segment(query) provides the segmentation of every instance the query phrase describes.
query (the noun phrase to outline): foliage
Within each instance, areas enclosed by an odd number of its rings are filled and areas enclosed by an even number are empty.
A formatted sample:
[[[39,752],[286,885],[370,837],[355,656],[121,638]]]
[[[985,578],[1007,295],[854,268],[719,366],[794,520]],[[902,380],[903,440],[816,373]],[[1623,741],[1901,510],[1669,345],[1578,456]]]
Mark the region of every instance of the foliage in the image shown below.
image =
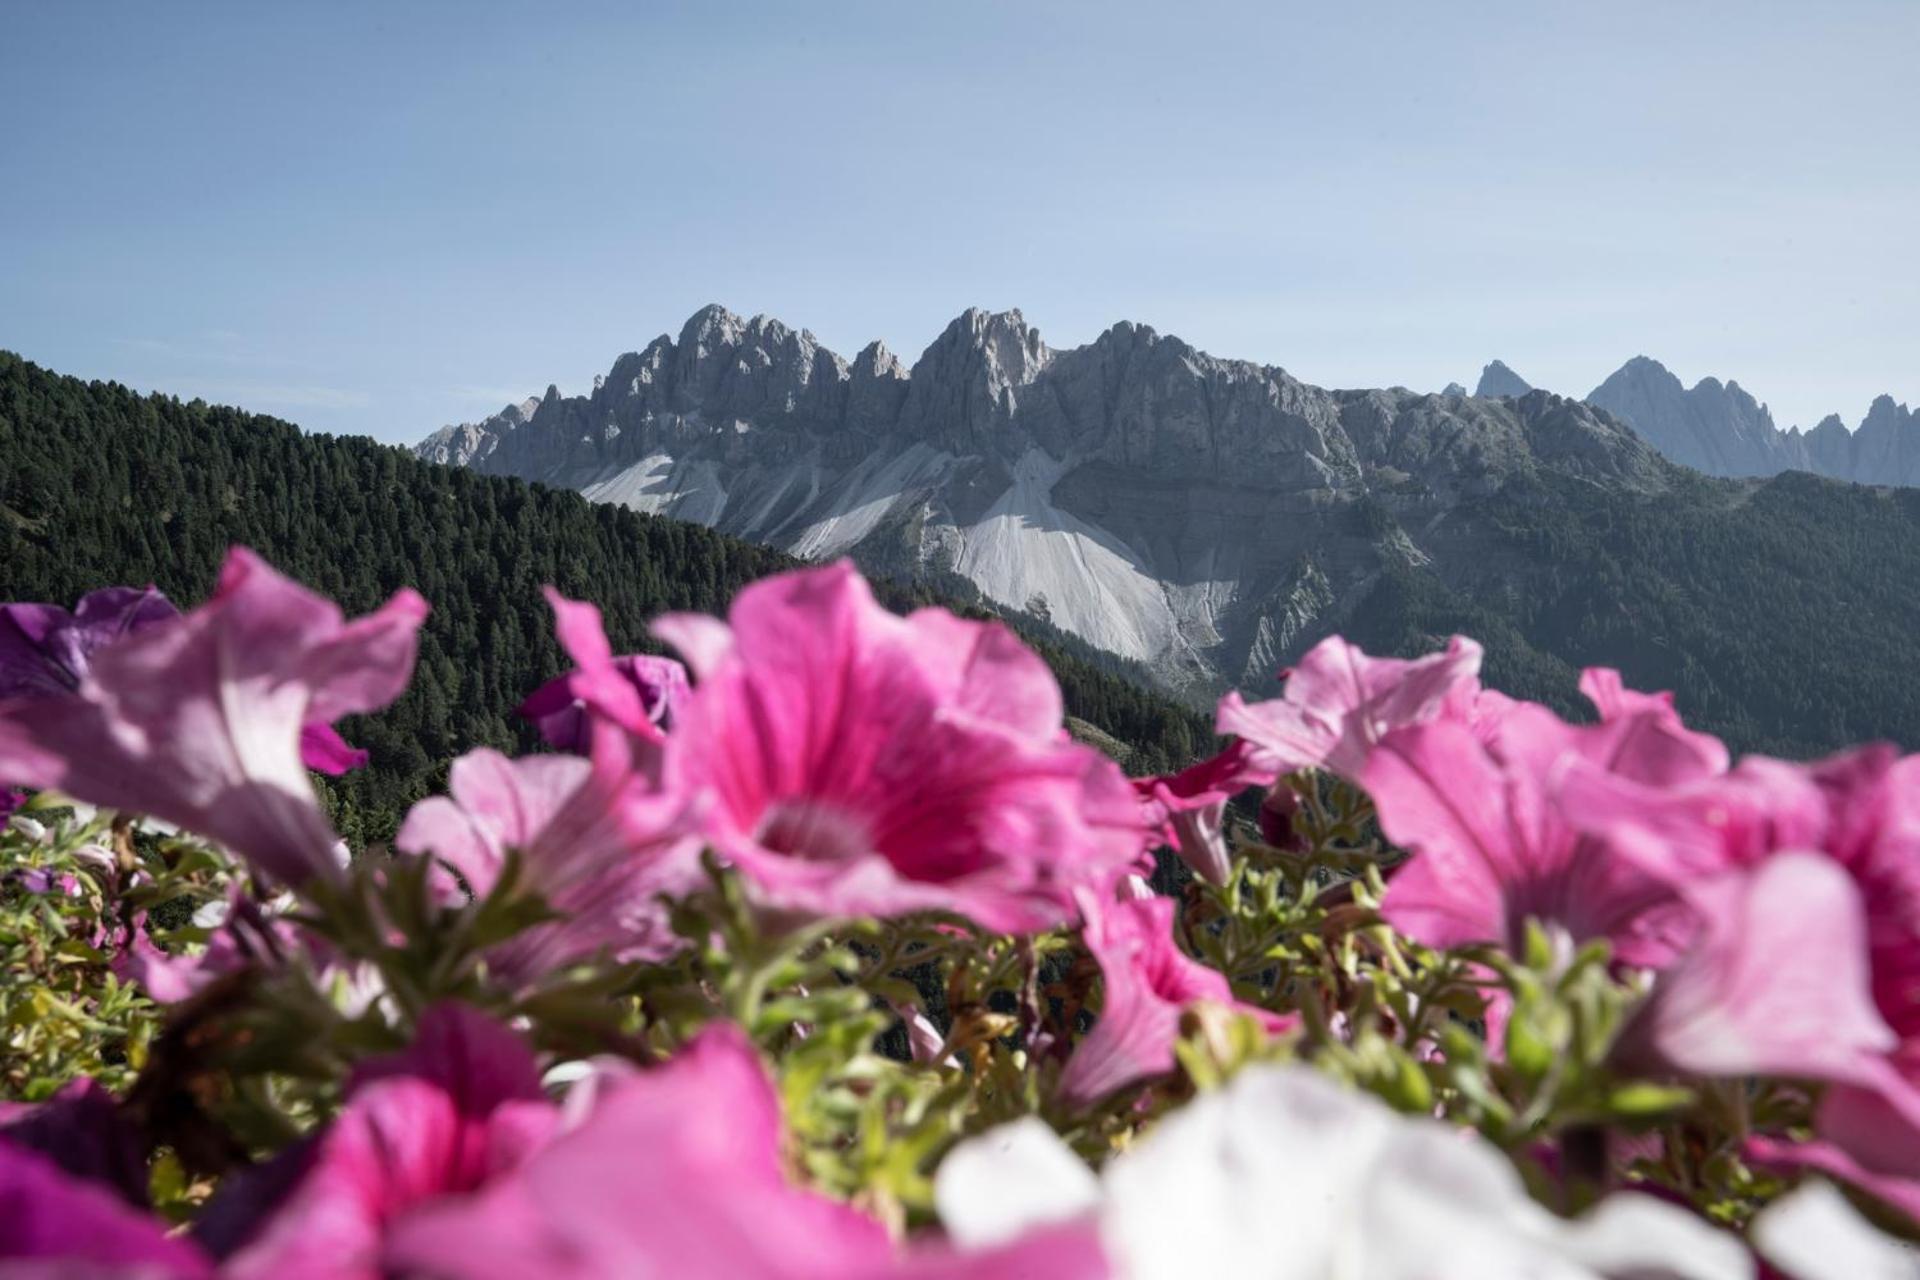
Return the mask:
[[[1573,713],[1573,677],[1589,664],[1618,668],[1636,687],[1670,689],[1689,720],[1740,749],[1806,759],[1867,739],[1920,744],[1920,688],[1907,678],[1920,632],[1920,601],[1902,585],[1920,576],[1920,495],[1911,489],[1880,490],[1791,472],[1764,481],[1716,480],[1676,470],[1670,492],[1635,496],[1546,472],[1512,481],[1497,494],[1463,503],[1448,525],[1488,540],[1473,556],[1443,557],[1447,569],[1390,567],[1344,627],[1349,636],[1376,652],[1415,653],[1451,633],[1472,634],[1485,645],[1487,676],[1502,689]]]

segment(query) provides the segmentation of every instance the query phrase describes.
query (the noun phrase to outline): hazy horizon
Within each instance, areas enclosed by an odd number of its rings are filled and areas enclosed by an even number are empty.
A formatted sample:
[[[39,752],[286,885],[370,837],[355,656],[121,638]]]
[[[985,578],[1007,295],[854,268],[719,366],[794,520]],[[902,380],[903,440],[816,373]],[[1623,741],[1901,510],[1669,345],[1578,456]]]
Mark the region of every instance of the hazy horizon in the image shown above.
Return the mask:
[[[1684,380],[1737,380],[1787,428],[1836,414],[1855,427],[1876,394],[1920,401],[1920,166],[1911,130],[1920,116],[1920,7],[1891,0],[1665,7],[1639,1],[1606,7],[1496,3],[1456,12],[1403,1],[1335,15],[1292,4],[923,7],[679,6],[338,6],[308,11],[209,3],[140,10],[87,3],[12,12],[0,63],[14,189],[0,214],[0,345],[59,371],[269,412],[312,428],[406,442],[556,384],[570,394],[707,302],[779,317],[847,356],[877,337],[910,361],[965,307],[1019,308],[1054,347],[1078,346],[1123,319],[1329,387],[1468,385],[1496,357],[1539,387],[1582,396],[1634,354],[1651,355]]]

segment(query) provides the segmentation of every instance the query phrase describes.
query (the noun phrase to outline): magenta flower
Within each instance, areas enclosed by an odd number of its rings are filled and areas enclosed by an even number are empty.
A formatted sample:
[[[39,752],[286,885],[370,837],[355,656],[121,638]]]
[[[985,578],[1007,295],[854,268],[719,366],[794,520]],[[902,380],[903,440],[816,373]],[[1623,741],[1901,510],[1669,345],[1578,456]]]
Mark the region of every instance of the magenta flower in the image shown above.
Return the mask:
[[[416,1044],[406,1053],[363,1069],[352,1082],[346,1108],[320,1135],[228,1188],[209,1207],[203,1235],[224,1258],[223,1277],[379,1276],[385,1244],[411,1217],[448,1197],[472,1196],[525,1161],[557,1129],[560,1113],[541,1093],[533,1057],[517,1038],[476,1012],[449,1004],[423,1015]]]
[[[591,747],[591,716],[607,717],[642,740],[658,742],[689,692],[685,668],[674,659],[651,655],[614,656],[604,634],[598,609],[590,604],[568,600],[550,587],[546,593],[555,613],[558,637],[577,669],[544,684],[520,705],[518,714],[534,722],[543,740],[556,749],[585,755]]]
[[[713,1023],[664,1067],[605,1083],[586,1118],[476,1196],[429,1205],[396,1226],[384,1257],[389,1271],[484,1280],[488,1277],[646,1275],[771,1277],[881,1274],[893,1262],[893,1246],[883,1226],[851,1208],[791,1184],[783,1158],[784,1126],[776,1094],[749,1042],[733,1025]]]
[[[1920,757],[1897,760],[1890,748],[1861,748],[1809,766],[1750,756],[1728,773],[1673,787],[1650,787],[1583,768],[1569,770],[1560,795],[1568,818],[1682,884],[1732,868],[1752,867],[1787,851],[1822,851],[1853,878],[1865,907],[1874,994],[1880,1013],[1904,1041],[1920,1042],[1920,894]]]
[[[1090,891],[1076,895],[1083,917],[1083,940],[1103,971],[1105,1001],[1090,1033],[1078,1044],[1059,1081],[1060,1096],[1074,1106],[1092,1104],[1131,1084],[1172,1072],[1181,1016],[1191,1005],[1207,1001],[1256,1016],[1273,1032],[1285,1030],[1292,1022],[1280,1016],[1236,1002],[1226,976],[1193,960],[1180,950],[1172,935],[1176,902],[1164,896],[1104,903]]]
[[[48,604],[12,604],[0,606],[0,702],[18,698],[56,697],[77,692],[96,652],[148,627],[179,617],[178,610],[154,587],[139,588],[107,588],[84,595],[71,612]]]
[[[1372,657],[1337,635],[1316,644],[1293,669],[1282,673],[1287,684],[1282,698],[1247,705],[1237,692],[1229,692],[1219,703],[1216,727],[1220,733],[1236,735],[1251,745],[1266,782],[1300,768],[1322,767],[1351,780],[1357,779],[1373,747],[1392,729],[1433,719],[1465,690],[1476,690],[1482,652],[1478,643],[1455,635],[1444,651],[1411,660]]]
[[[901,619],[880,607],[853,566],[846,562],[765,579],[740,592],[727,623],[682,614],[660,619],[655,631],[682,651],[699,680],[667,744],[667,787],[711,800],[707,835],[770,905],[819,914],[893,916],[931,909],[961,913],[990,929],[1021,933],[1065,919],[1074,885],[1112,881],[1145,847],[1139,803],[1115,764],[1066,738],[1059,688],[1044,663],[1001,625],[969,622],[934,608]]]
[[[132,1207],[105,1186],[71,1177],[53,1160],[24,1146],[0,1141],[0,1274],[26,1276],[71,1277],[119,1275],[168,1280],[209,1275],[211,1270],[205,1257],[188,1242],[168,1238],[164,1224]]]
[[[71,612],[47,604],[0,605],[0,702],[15,698],[55,697],[78,692],[97,652],[123,639],[180,617],[178,609],[152,585],[145,588],[108,588],[88,593]],[[350,747],[326,720],[305,725],[301,741],[302,758],[308,768],[336,776],[366,763],[367,752]]]
[[[622,960],[663,960],[679,947],[660,896],[683,896],[702,878],[698,844],[677,798],[649,791],[628,766],[623,743],[603,738],[592,761],[562,754],[513,759],[483,748],[457,760],[449,774],[450,796],[430,798],[413,806],[395,838],[402,852],[436,857],[457,872],[474,894],[483,896],[496,885],[510,850],[519,851],[524,882],[565,918],[537,925],[491,950],[488,960],[513,981],[532,982],[560,967],[605,950]]]
[[[1772,1056],[1719,1064],[1725,1069],[1800,1074],[1831,1081],[1816,1114],[1816,1141],[1797,1145],[1767,1138],[1754,1140],[1770,1164],[1817,1168],[1912,1212],[1920,1206],[1920,984],[1920,758],[1898,759],[1889,747],[1867,747],[1807,766],[1749,757],[1732,773],[1663,792],[1601,784],[1588,775],[1569,776],[1565,802],[1578,819],[1679,881],[1746,869],[1749,875],[1816,857],[1827,862],[1829,879],[1847,878],[1858,919],[1826,927],[1823,947],[1818,924],[1795,918],[1820,906],[1817,898],[1787,903],[1769,932],[1752,937],[1751,985],[1743,988],[1746,1004],[1794,998],[1806,1014],[1782,1019],[1783,1048],[1762,1025],[1756,1042]],[[1769,947],[1798,941],[1818,962],[1776,961]],[[1864,982],[1873,1002],[1864,1015],[1849,994]],[[1732,969],[1737,945],[1726,922],[1720,942]],[[1795,1050],[1795,1031],[1808,1042]]]
[[[315,799],[299,748],[303,726],[382,707],[399,695],[409,679],[425,602],[404,590],[377,613],[348,623],[333,604],[279,575],[249,551],[236,548],[228,557],[212,600],[179,620],[148,628],[94,653],[91,671],[74,692],[0,703],[0,775],[31,786],[58,788],[82,801],[163,818],[225,844],[270,875],[290,883],[337,872],[333,834]]]
[[[1222,752],[1175,774],[1132,780],[1144,807],[1146,824],[1198,875],[1216,885],[1224,884],[1230,873],[1230,854],[1223,831],[1225,806],[1244,789],[1274,780],[1256,760],[1257,751],[1244,740],[1237,740]]]
[[[355,748],[348,744],[330,724],[316,721],[302,726],[299,744],[302,763],[309,769],[332,776],[340,776],[367,763],[370,754],[364,749]]]
[[[66,1084],[50,1099],[35,1105],[0,1101],[0,1145],[36,1152],[57,1164],[67,1176],[111,1189],[124,1201],[138,1208],[147,1207],[147,1167],[139,1135],[121,1116],[114,1098],[94,1080],[82,1078]]]
[[[1783,849],[1820,849],[1826,844],[1830,821],[1830,802],[1806,767],[1750,755],[1727,772],[1673,787],[1643,783],[1580,759],[1569,764],[1557,790],[1557,808],[1575,828],[1606,839],[1612,847],[1638,860],[1647,870],[1679,886],[1733,869],[1753,866]]]
[[[1874,1006],[1871,992],[1865,909],[1853,881],[1835,862],[1817,853],[1783,853],[1752,868],[1730,871],[1686,889],[1701,924],[1694,946],[1659,977],[1652,995],[1622,1037],[1622,1056],[1702,1077],[1785,1076],[1870,1083],[1880,1078],[1895,1037]]]
[[[1579,764],[1649,785],[1676,786],[1725,772],[1726,750],[1714,739],[1686,730],[1664,700],[1637,695],[1619,697],[1591,675],[1582,683],[1608,713],[1600,725],[1568,726],[1543,707],[1522,703],[1507,708],[1482,736],[1458,723],[1436,722],[1396,730],[1372,754],[1359,780],[1373,798],[1387,836],[1417,854],[1392,880],[1382,909],[1396,928],[1436,949],[1488,941],[1519,952],[1530,917],[1577,943],[1606,937],[1626,964],[1657,967],[1670,961],[1686,942],[1690,916],[1668,879],[1569,822],[1556,803],[1558,781]]]

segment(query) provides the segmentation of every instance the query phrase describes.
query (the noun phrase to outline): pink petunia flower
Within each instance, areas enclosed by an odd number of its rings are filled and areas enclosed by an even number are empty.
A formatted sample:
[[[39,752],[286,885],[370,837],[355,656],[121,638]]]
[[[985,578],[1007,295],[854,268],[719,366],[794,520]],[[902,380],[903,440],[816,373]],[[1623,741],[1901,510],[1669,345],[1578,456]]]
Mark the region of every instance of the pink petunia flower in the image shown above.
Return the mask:
[[[732,1024],[712,1024],[662,1068],[602,1083],[589,1114],[517,1170],[474,1197],[425,1209],[396,1230],[384,1256],[390,1271],[480,1278],[493,1276],[720,1275],[826,1275],[877,1267],[892,1257],[892,1243],[882,1225],[845,1205],[791,1185],[781,1155],[784,1127],[776,1095],[752,1047]]]
[[[1723,773],[1728,761],[1719,741],[1687,730],[1663,699],[1620,694],[1590,673],[1582,684],[1607,715],[1599,725],[1569,726],[1542,706],[1515,703],[1481,733],[1457,723],[1436,722],[1399,729],[1374,750],[1359,781],[1373,797],[1385,834],[1417,854],[1390,883],[1382,910],[1397,929],[1435,948],[1490,941],[1520,951],[1529,918],[1561,933],[1573,944],[1607,937],[1621,962],[1654,968],[1669,962],[1686,943],[1691,919],[1669,880],[1570,823],[1556,804],[1559,780],[1579,764],[1651,785],[1672,786]]]
[[[0,606],[0,701],[61,696],[75,692],[91,668],[94,654],[126,637],[179,616],[178,610],[153,585],[143,589],[122,587],[99,589],[82,597],[71,612],[51,604],[19,603]]]
[[[485,748],[459,758],[449,773],[450,796],[422,800],[410,810],[394,841],[402,852],[435,857],[456,871],[475,895],[488,894],[497,882],[511,850],[519,853],[524,881],[564,918],[539,924],[491,950],[488,960],[512,981],[527,982],[603,950],[622,960],[663,960],[679,948],[660,897],[686,894],[702,877],[698,843],[680,799],[650,790],[632,769],[617,730],[601,725],[593,759],[548,754],[514,760]],[[443,885],[450,898],[460,893],[450,880]]]
[[[254,964],[277,968],[295,956],[305,956],[318,976],[326,977],[347,971],[332,947],[316,935],[297,928],[284,917],[293,902],[291,893],[264,904],[255,900],[242,884],[231,885],[226,901],[204,906],[194,921],[212,930],[204,948],[192,953],[163,951],[148,934],[144,912],[134,918],[126,928],[125,939],[111,960],[111,969],[120,980],[139,986],[156,1003],[171,1004],[189,999],[221,977]]]
[[[572,671],[545,683],[522,703],[517,712],[534,723],[545,743],[559,750],[586,755],[592,744],[591,723],[593,716],[608,718],[642,741],[657,743],[672,726],[678,708],[690,692],[684,665],[670,658],[652,655],[614,656],[604,633],[600,613],[594,605],[570,600],[550,587],[546,594],[555,613],[557,636],[577,667]]]
[[[121,587],[96,590],[81,598],[72,612],[48,604],[16,604],[0,606],[0,700],[65,696],[78,691],[98,652],[121,640],[180,617],[178,609],[152,585],[141,589]],[[304,725],[301,740],[302,759],[308,768],[335,776],[366,764],[367,752],[350,747],[325,719]]]
[[[1733,1075],[1760,1073],[1798,1075],[1830,1082],[1815,1115],[1816,1140],[1805,1144],[1758,1136],[1749,1154],[1770,1166],[1810,1168],[1839,1177],[1910,1213],[1920,1212],[1920,758],[1899,759],[1891,748],[1869,745],[1807,766],[1751,756],[1726,775],[1667,790],[1630,786],[1582,772],[1568,777],[1563,803],[1575,819],[1681,884],[1750,881],[1763,874],[1809,878],[1808,861],[1820,866],[1827,886],[1781,895],[1768,918],[1754,923],[1734,906],[1701,905],[1710,926],[1699,955],[1682,965],[1739,985],[1730,1011],[1694,1022],[1692,1039],[1722,1046],[1709,1059],[1669,1046],[1669,1055],[1691,1070]],[[1696,974],[1671,995],[1659,990],[1644,1022],[1674,1021],[1673,1005],[1704,1002],[1711,985]]]
[[[110,1189],[132,1207],[147,1208],[147,1166],[139,1132],[122,1117],[114,1097],[94,1080],[85,1078],[70,1081],[46,1101],[37,1103],[0,1102],[0,1146],[36,1152],[58,1165],[69,1177]]]
[[[1109,1274],[1093,1231],[1076,1225],[1044,1229],[998,1248],[959,1252],[939,1241],[900,1248],[880,1223],[848,1206],[791,1182],[785,1150],[785,1126],[773,1085],[745,1035],[729,1023],[712,1023],[663,1067],[600,1080],[590,1107],[576,1124],[474,1196],[444,1199],[397,1222],[383,1253],[389,1273],[461,1276],[466,1280],[539,1276],[578,1278],[631,1275],[782,1280],[830,1276],[866,1280],[971,1280],[1020,1275],[1089,1280]]]
[[[365,1068],[352,1080],[347,1106],[323,1132],[264,1167],[223,1187],[201,1225],[203,1236],[223,1258],[223,1277],[374,1277],[382,1274],[381,1256],[388,1240],[409,1218],[448,1197],[471,1196],[521,1164],[558,1129],[560,1111],[542,1095],[533,1058],[519,1039],[473,1010],[446,1004],[424,1014],[415,1045],[405,1053]]]
[[[1253,704],[1246,703],[1235,690],[1219,702],[1216,727],[1221,734],[1233,734],[1249,743],[1266,782],[1299,768],[1319,767],[1356,781],[1372,749],[1393,729],[1433,719],[1468,690],[1476,690],[1482,652],[1478,643],[1455,635],[1444,651],[1411,660],[1372,657],[1337,635],[1316,644],[1285,676],[1284,697]]]
[[[1137,859],[1145,844],[1138,802],[1117,765],[1066,737],[1059,688],[1043,662],[1002,626],[965,621],[937,608],[899,618],[879,606],[850,562],[763,579],[739,593],[727,625],[706,617],[669,615],[654,628],[687,659],[698,681],[666,746],[667,789],[711,798],[706,834],[769,905],[824,915],[889,917],[927,910],[956,911],[995,931],[1022,932],[1048,927],[1070,915],[1069,893],[1078,884],[1108,883]]]
[[[1105,1001],[1090,1033],[1077,1045],[1059,1081],[1059,1094],[1073,1105],[1089,1105],[1131,1084],[1172,1072],[1182,1013],[1198,1002],[1212,1002],[1258,1017],[1269,1031],[1280,1032],[1293,1024],[1289,1019],[1237,1002],[1224,975],[1193,960],[1180,950],[1173,936],[1174,901],[1163,896],[1106,903],[1085,890],[1076,896],[1083,916],[1083,939],[1102,969]]]
[[[211,1274],[207,1259],[190,1242],[169,1238],[163,1222],[132,1207],[106,1186],[72,1177],[50,1158],[25,1146],[0,1141],[0,1274],[42,1277],[135,1276],[153,1280],[186,1280]]]
[[[164,819],[225,844],[270,876],[291,883],[337,872],[334,834],[319,807],[301,757],[301,728],[387,705],[406,687],[426,606],[416,594],[404,590],[374,614],[348,623],[336,606],[276,573],[251,552],[236,548],[228,557],[212,600],[180,619],[140,631],[94,653],[90,671],[74,692],[0,703],[0,776],[35,787],[57,788],[83,801]]]
[[[1220,753],[1174,774],[1132,780],[1144,808],[1146,824],[1199,876],[1216,885],[1224,884],[1230,872],[1230,855],[1224,835],[1224,815],[1227,802],[1249,787],[1274,781],[1256,760],[1257,750],[1244,740],[1237,740]]]
[[[1685,890],[1701,924],[1695,944],[1658,978],[1653,994],[1624,1033],[1620,1054],[1699,1077],[1770,1075],[1870,1083],[1878,1078],[1895,1037],[1874,1006],[1871,993],[1865,910],[1855,884],[1835,862],[1817,853],[1784,853],[1752,867],[1725,872]]]

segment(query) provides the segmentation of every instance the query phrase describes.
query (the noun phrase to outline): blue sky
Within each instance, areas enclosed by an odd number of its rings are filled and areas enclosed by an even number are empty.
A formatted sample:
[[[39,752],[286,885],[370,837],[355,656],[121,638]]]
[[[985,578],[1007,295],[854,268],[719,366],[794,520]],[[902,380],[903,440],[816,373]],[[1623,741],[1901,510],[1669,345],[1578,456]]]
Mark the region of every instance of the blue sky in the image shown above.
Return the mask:
[[[1527,3],[1009,3],[393,4],[94,4],[10,5],[0,46],[0,344],[61,371],[238,404],[320,429],[407,440],[556,383],[571,392],[708,301],[783,317],[848,355],[877,336],[911,359],[965,306],[1020,307],[1054,346],[1080,344],[1122,317],[1328,385],[1438,387],[1499,356],[1537,384],[1581,395],[1630,355],[1653,354],[1685,378],[1736,377],[1790,426],[1837,411],[1853,425],[1876,393],[1920,401],[1920,8],[1915,0]]]

